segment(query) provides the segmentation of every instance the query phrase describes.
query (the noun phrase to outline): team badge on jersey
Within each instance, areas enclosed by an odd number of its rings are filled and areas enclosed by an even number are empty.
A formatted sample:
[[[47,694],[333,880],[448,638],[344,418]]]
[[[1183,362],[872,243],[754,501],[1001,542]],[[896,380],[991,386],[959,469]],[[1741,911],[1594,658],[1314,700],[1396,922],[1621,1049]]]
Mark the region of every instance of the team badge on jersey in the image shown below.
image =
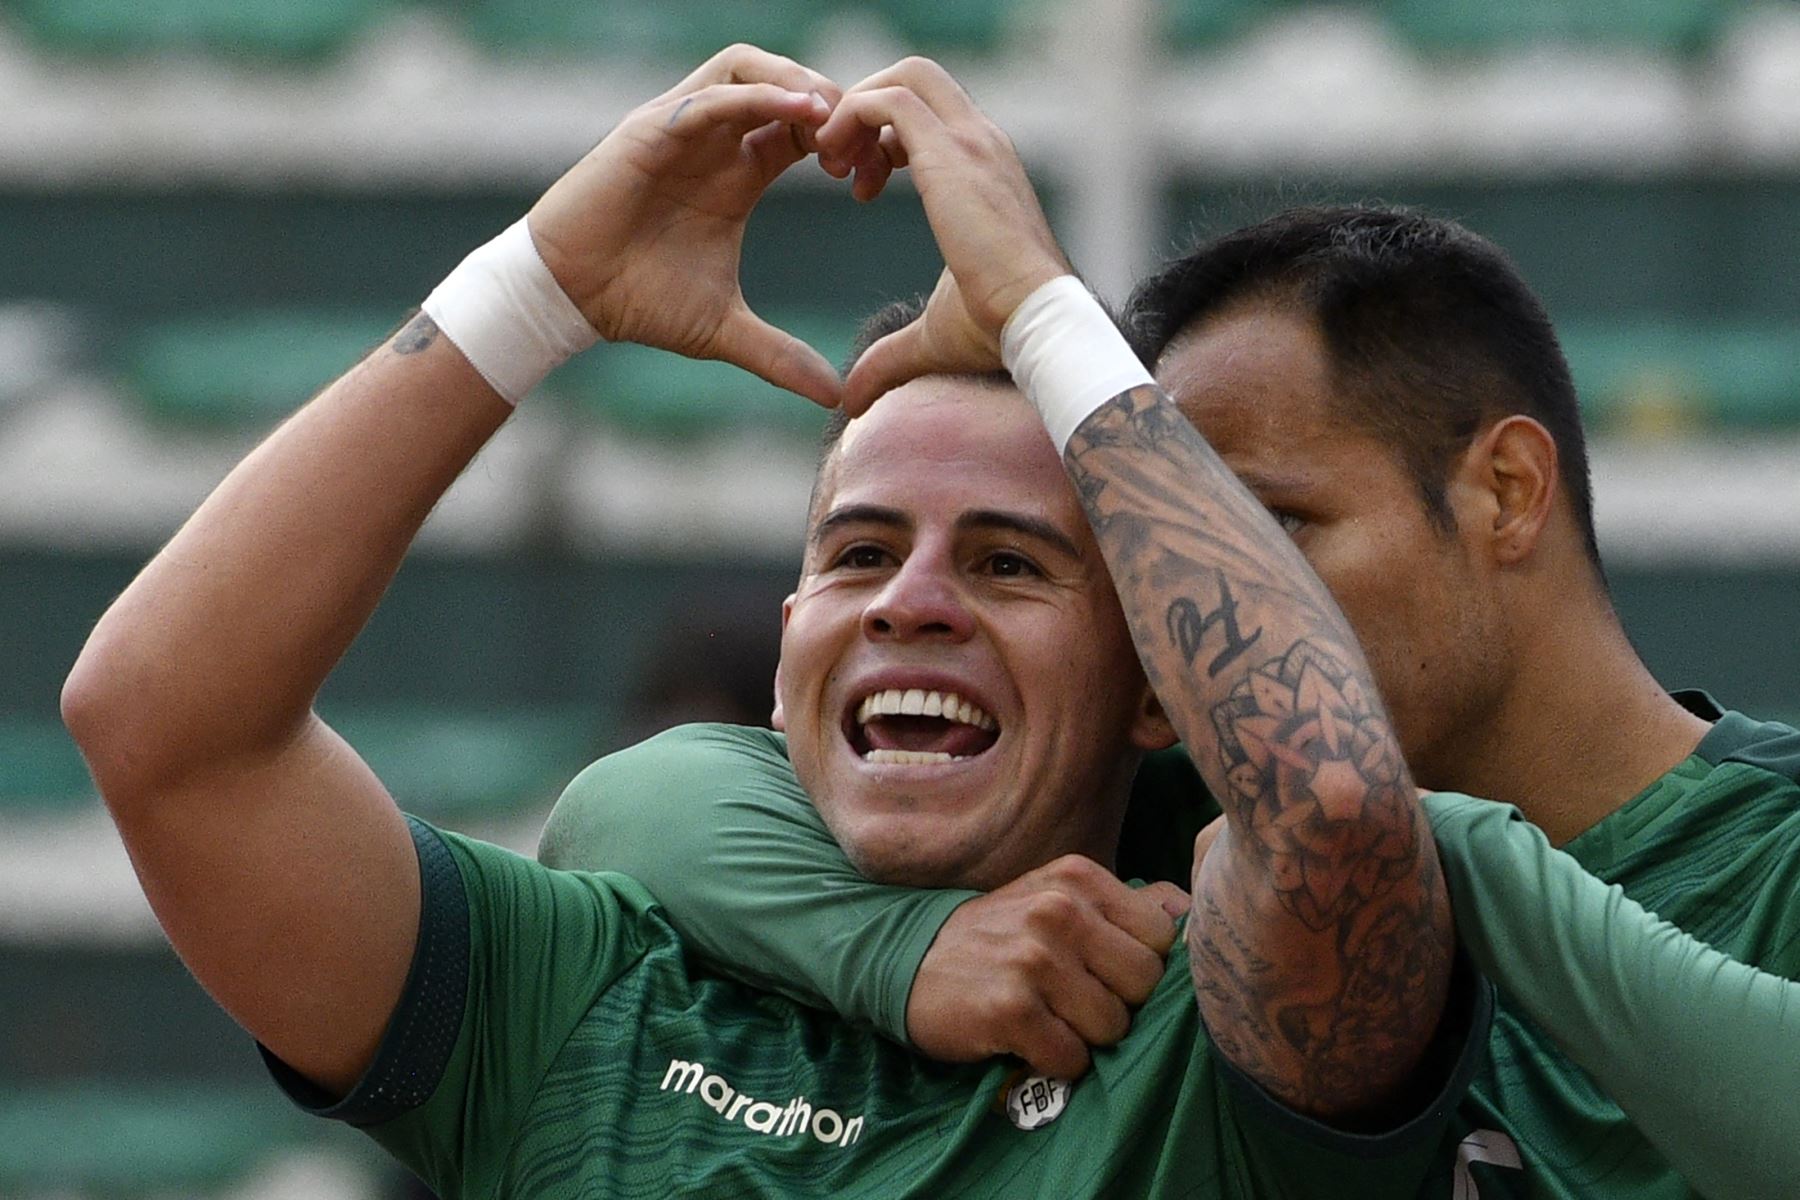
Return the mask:
[[[1015,1127],[1024,1131],[1032,1131],[1050,1123],[1059,1117],[1067,1106],[1073,1086],[1067,1081],[1038,1075],[1015,1079],[1004,1093],[1005,1114]]]

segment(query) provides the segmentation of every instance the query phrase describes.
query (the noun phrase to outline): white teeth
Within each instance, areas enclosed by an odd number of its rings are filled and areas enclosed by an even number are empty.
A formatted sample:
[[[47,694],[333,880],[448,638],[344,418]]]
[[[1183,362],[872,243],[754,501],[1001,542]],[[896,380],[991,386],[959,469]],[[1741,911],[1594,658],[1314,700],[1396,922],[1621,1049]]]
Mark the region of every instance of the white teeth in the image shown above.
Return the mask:
[[[940,752],[913,751],[890,749],[877,749],[867,752],[863,757],[866,762],[880,764],[916,765],[945,763],[965,760],[966,756],[955,756]]]
[[[956,694],[920,689],[887,689],[870,695],[859,704],[855,719],[858,724],[865,724],[874,717],[888,715],[919,715],[940,717],[989,731],[997,730],[997,722],[987,713]]]

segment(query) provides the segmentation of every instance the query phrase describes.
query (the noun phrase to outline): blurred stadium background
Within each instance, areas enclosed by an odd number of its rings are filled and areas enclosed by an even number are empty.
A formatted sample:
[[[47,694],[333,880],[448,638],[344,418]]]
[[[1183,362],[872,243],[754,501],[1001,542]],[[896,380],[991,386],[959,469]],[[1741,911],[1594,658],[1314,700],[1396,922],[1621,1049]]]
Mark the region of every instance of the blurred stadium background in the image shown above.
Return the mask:
[[[1562,329],[1593,427],[1601,538],[1626,624],[1666,683],[1707,685],[1729,705],[1776,716],[1800,708],[1800,193],[1800,4],[1787,0],[1373,0],[1325,5],[1291,0],[578,0],[0,0],[0,767],[0,1197],[374,1198],[413,1195],[351,1134],[296,1118],[263,1080],[250,1045],[216,1014],[161,942],[55,710],[60,681],[100,608],[256,437],[395,325],[464,252],[502,227],[623,113],[729,40],[757,40],[849,81],[913,49],[945,60],[1020,145],[1077,264],[1111,296],[1181,243],[1303,199],[1380,197],[1459,217],[1513,252]],[[454,491],[321,704],[417,812],[526,849],[558,787],[592,756],[676,719],[763,719],[778,603],[794,570],[818,412],[729,369],[605,346],[560,371]],[[930,288],[938,263],[917,203],[906,191],[857,209],[819,172],[801,168],[767,200],[749,235],[744,286],[754,304],[836,356],[861,315],[886,299]]]

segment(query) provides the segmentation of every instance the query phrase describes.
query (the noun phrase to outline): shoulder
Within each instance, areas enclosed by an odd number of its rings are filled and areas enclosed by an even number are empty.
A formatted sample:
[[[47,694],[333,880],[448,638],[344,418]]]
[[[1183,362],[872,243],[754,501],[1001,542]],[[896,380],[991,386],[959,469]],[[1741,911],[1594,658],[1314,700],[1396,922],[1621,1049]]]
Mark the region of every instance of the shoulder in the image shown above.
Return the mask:
[[[583,770],[569,785],[570,793],[643,779],[647,781],[665,780],[671,771],[679,779],[707,778],[720,769],[792,777],[784,735],[769,729],[712,723],[698,723],[673,727],[632,746],[606,755]]]
[[[422,883],[428,905],[468,910],[472,937],[478,939],[502,928],[540,921],[553,924],[571,909],[594,910],[610,921],[635,920],[657,908],[657,901],[636,879],[615,872],[558,870],[500,846],[431,825],[409,816],[420,861]]]
[[[1421,793],[1420,802],[1441,848],[1461,846],[1475,835],[1510,836],[1536,830],[1515,806],[1459,793],[1438,791]]]
[[[1749,767],[1772,777],[1767,783],[1774,786],[1776,778],[1791,788],[1800,789],[1800,731],[1782,722],[1758,720],[1738,712],[1724,712],[1697,748],[1696,755],[1717,768]]]
[[[675,727],[628,748],[610,754],[585,768],[566,788],[546,821],[538,851],[540,861],[559,867],[589,867],[633,861],[620,848],[635,846],[647,854],[666,844],[671,824],[692,831],[695,827],[718,828],[717,807],[748,807],[791,819],[812,809],[788,762],[785,737],[773,730],[720,724],[693,724]],[[594,846],[614,848],[604,864],[593,857]]]

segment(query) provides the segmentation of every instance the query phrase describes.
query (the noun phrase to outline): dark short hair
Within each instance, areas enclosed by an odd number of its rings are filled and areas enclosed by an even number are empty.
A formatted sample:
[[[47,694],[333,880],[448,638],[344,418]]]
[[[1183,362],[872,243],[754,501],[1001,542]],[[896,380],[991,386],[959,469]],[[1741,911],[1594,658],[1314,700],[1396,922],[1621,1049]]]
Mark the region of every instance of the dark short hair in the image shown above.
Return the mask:
[[[915,321],[924,310],[926,297],[916,296],[891,302],[869,315],[859,327],[841,367],[845,375],[875,342]],[[808,511],[811,515],[817,503],[825,468],[851,420],[841,408],[831,413],[821,433]],[[1011,386],[1012,381],[1007,371],[996,371],[971,374],[966,378],[997,385]]]
[[[1180,334],[1232,307],[1258,302],[1310,315],[1326,342],[1344,416],[1392,447],[1415,480],[1432,520],[1447,531],[1455,527],[1445,491],[1453,461],[1481,430],[1510,414],[1526,414],[1546,427],[1557,448],[1563,484],[1592,564],[1600,570],[1585,440],[1570,372],[1547,313],[1502,250],[1461,225],[1403,208],[1376,206],[1310,206],[1295,208],[1210,241],[1164,267],[1137,288],[1127,306],[1127,330],[1139,355],[1152,368]]]

